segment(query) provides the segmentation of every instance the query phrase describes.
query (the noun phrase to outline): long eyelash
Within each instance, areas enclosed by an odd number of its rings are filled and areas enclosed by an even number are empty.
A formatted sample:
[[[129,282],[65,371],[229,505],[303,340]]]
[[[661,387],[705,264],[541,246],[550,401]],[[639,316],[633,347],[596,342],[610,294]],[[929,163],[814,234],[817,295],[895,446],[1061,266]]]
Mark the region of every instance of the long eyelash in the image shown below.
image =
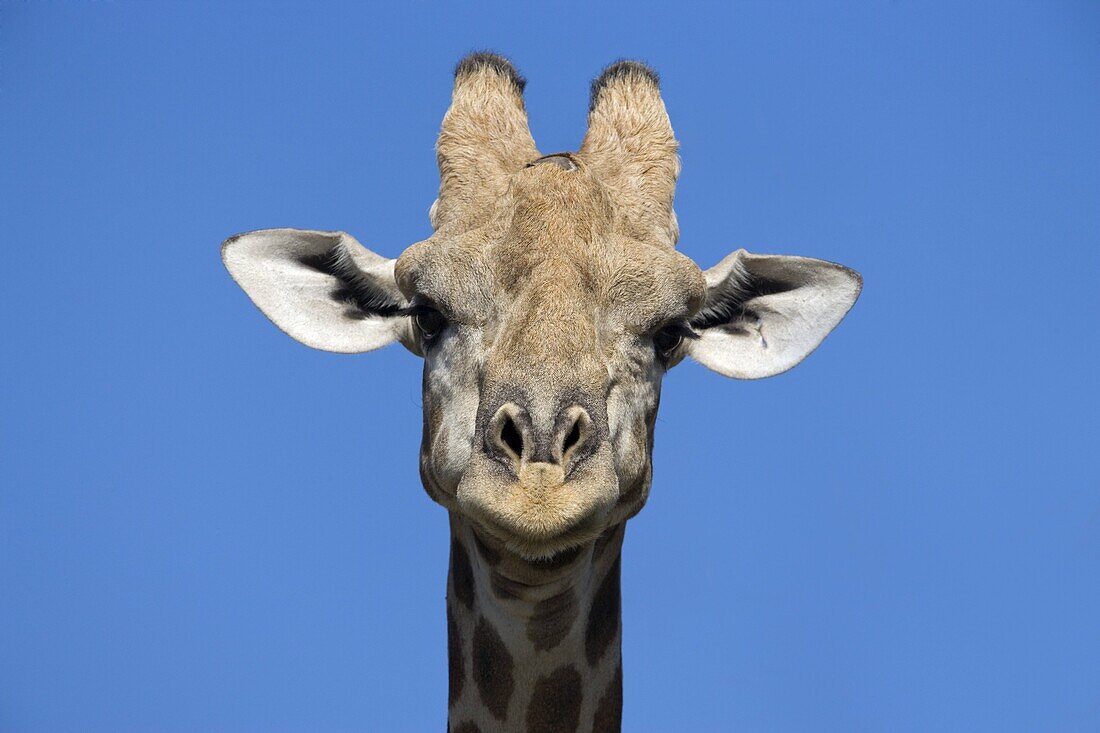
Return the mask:
[[[436,308],[424,302],[415,302],[405,307],[403,307],[395,311],[395,315],[401,316],[414,317],[420,315],[426,315],[433,312],[437,312]]]
[[[687,339],[698,339],[702,336],[694,330],[689,323],[685,321],[671,323],[663,329],[667,332],[675,334]]]
[[[312,269],[335,277],[341,285],[330,294],[333,299],[350,304],[365,314],[387,316],[396,315],[402,308],[401,304],[388,293],[379,288],[373,281],[358,268],[343,248],[338,246],[326,253],[301,257],[298,262]]]
[[[723,282],[709,292],[706,301],[702,307],[692,318],[690,322],[691,327],[701,330],[721,325],[731,324],[746,318],[755,318],[756,314],[746,305],[749,301],[762,296],[786,292],[793,289],[794,285],[755,275],[747,271],[742,265],[735,269]]]

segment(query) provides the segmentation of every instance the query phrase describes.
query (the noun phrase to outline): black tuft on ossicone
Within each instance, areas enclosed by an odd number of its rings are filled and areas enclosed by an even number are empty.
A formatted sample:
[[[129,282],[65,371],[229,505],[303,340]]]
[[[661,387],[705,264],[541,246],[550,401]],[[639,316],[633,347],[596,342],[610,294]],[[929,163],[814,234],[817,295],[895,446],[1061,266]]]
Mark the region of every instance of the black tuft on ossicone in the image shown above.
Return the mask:
[[[659,89],[660,79],[656,71],[643,62],[629,60],[618,60],[607,66],[591,84],[589,112],[593,111],[597,105],[600,95],[604,88],[618,80],[631,77],[647,80]]]
[[[458,63],[455,69],[455,78],[475,72],[483,67],[489,67],[510,81],[518,94],[522,94],[526,85],[526,79],[520,75],[511,61],[504,57],[488,51],[478,51],[469,54]]]

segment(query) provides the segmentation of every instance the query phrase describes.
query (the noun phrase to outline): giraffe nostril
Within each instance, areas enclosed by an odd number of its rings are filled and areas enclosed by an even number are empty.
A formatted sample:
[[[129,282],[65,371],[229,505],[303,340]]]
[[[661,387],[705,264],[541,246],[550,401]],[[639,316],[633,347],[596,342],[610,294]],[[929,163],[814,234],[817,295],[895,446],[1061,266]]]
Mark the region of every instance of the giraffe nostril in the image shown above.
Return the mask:
[[[570,426],[564,432],[558,456],[558,460],[568,469],[575,465],[590,453],[594,446],[591,425],[591,419],[587,411],[576,404],[565,409],[559,423]]]
[[[483,441],[485,455],[516,474],[527,464],[557,465],[568,473],[594,452],[599,442],[588,412],[578,405],[571,405],[558,412],[553,421],[544,419],[542,425],[533,425],[530,413],[523,407],[513,402],[505,402],[493,415],[484,428]]]
[[[523,409],[514,403],[507,402],[498,409],[485,427],[484,438],[484,447],[487,455],[513,471],[517,471],[522,461],[528,459],[524,451],[530,452],[533,445],[529,417]]]
[[[579,442],[581,436],[580,425],[580,420],[576,420],[573,425],[572,428],[564,440],[562,452],[564,454]]]
[[[504,421],[501,430],[500,437],[502,442],[514,453],[516,458],[522,457],[523,442],[521,434],[511,416],[507,416]]]

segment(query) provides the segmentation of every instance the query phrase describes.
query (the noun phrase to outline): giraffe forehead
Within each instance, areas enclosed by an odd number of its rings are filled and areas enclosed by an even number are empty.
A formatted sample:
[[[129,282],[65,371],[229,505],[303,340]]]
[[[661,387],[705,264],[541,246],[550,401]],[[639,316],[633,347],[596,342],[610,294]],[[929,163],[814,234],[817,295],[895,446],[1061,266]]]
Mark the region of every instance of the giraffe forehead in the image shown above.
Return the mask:
[[[610,319],[614,324],[632,332],[648,331],[667,321],[692,315],[701,304],[706,288],[701,271],[690,259],[675,251],[638,242],[611,233],[596,241],[578,241],[556,242],[511,240],[489,248],[485,251],[486,269],[492,273],[490,295],[501,317],[522,323],[528,328],[542,324],[590,330],[601,327],[595,321]],[[551,335],[559,329],[550,328]]]
[[[705,284],[700,269],[688,258],[661,242],[645,242],[630,238],[617,230],[614,201],[604,185],[584,168],[570,170],[544,162],[515,173],[508,191],[488,220],[473,228],[451,227],[408,249],[399,260],[396,272],[399,284],[409,297],[417,293],[439,303],[463,321],[484,322],[495,314],[509,317],[526,308],[559,318],[580,312],[591,315],[593,307],[614,311],[625,319],[649,328],[651,320],[673,318],[695,310],[701,302]]]
[[[552,236],[515,237],[482,243],[443,244],[423,259],[415,277],[404,278],[416,284],[403,288],[410,297],[417,293],[442,306],[464,323],[486,323],[496,318],[542,322],[553,318],[561,325],[575,325],[592,319],[595,313],[608,313],[627,324],[644,330],[657,321],[689,315],[700,306],[705,286],[701,271],[690,259],[675,251],[644,244],[611,234],[593,242]]]
[[[540,164],[514,175],[510,194],[499,215],[499,236],[489,242],[483,253],[496,277],[496,288],[506,292],[518,292],[528,287],[552,293],[563,301],[607,307],[628,304],[639,314],[693,307],[702,296],[703,281],[699,267],[662,240],[640,241],[623,233],[617,219],[616,195],[581,161],[579,170],[564,170],[554,165]]]

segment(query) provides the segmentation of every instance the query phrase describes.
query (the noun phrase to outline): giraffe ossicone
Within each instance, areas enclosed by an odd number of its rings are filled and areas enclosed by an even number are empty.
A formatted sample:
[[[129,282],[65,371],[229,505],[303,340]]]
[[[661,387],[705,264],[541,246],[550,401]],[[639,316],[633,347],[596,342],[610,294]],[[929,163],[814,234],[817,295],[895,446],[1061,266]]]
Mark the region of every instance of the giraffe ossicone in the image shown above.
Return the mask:
[[[447,597],[450,731],[616,731],[621,727],[622,687],[619,569],[625,522],[641,509],[650,491],[654,429],[662,378],[687,355],[727,377],[752,379],[779,374],[803,360],[843,318],[860,294],[861,278],[847,267],[811,258],[734,252],[706,272],[675,249],[679,229],[673,209],[678,147],[653,71],[639,62],[615,62],[592,83],[587,132],[579,151],[541,156],[529,132],[522,93],[526,83],[506,58],[482,52],[463,59],[456,69],[452,99],[436,141],[441,185],[430,215],[434,234],[391,259],[372,253],[346,233],[279,229],[237,234],[222,245],[223,263],[257,306],[285,333],[315,349],[358,354],[398,342],[424,359],[421,478],[428,495],[449,511],[452,542]]]

